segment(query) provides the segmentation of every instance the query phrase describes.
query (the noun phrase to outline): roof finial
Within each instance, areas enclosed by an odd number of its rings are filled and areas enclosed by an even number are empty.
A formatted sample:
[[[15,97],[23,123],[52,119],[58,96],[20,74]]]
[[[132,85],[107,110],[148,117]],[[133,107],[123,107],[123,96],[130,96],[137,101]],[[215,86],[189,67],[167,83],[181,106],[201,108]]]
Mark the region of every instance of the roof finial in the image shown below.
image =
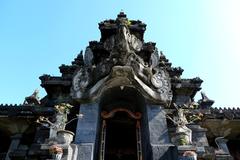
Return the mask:
[[[164,56],[163,51],[160,51],[160,55],[163,56]]]
[[[41,103],[38,96],[39,90],[37,89],[35,89],[32,95],[31,95],[27,97],[25,97],[25,99],[23,103],[25,105],[31,105],[29,106],[36,105],[40,105]]]
[[[117,17],[120,18],[126,18],[127,17],[122,8],[121,10]]]
[[[163,51],[160,51],[160,60],[164,60],[165,62],[166,58],[164,54]]]
[[[213,105],[214,101],[214,100],[209,99],[205,93],[203,92],[201,92],[201,94],[202,100],[201,98],[198,102],[202,108],[209,108]]]

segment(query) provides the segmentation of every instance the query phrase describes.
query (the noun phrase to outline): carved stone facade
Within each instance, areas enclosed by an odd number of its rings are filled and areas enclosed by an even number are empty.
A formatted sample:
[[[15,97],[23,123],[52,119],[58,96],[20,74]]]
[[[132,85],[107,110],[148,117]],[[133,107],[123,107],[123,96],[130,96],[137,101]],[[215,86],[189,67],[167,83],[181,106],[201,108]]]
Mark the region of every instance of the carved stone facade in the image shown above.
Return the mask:
[[[216,159],[239,159],[240,151],[239,145],[240,139],[240,109],[217,109],[211,107],[214,102],[203,93],[199,101],[194,101],[194,97],[201,87],[203,81],[199,78],[185,79],[181,77],[183,70],[179,67],[172,67],[172,65],[162,52],[158,50],[154,42],[144,42],[144,33],[147,25],[138,20],[131,20],[121,11],[115,20],[107,20],[98,24],[101,32],[101,41],[90,41],[84,53],[80,52],[71,65],[63,65],[59,67],[62,75],[57,77],[46,75],[40,76],[41,84],[48,94],[39,100],[36,93],[26,98],[25,103],[21,105],[0,105],[0,159],[30,159],[34,160],[41,159],[92,160],[176,160],[197,159],[201,160]]]
[[[157,48],[155,47],[155,43],[143,43],[143,33],[146,29],[146,25],[139,21],[129,21],[124,13],[120,13],[115,21],[110,20],[102,22],[99,25],[102,35],[100,42],[94,41],[90,42],[85,53],[84,65],[78,67],[73,75],[73,78],[71,92],[72,98],[78,101],[85,100],[96,100],[106,90],[110,88],[124,86],[136,88],[139,92],[143,92],[145,98],[158,103],[167,104],[171,104],[172,96],[170,77],[166,69],[158,64],[159,58]]]

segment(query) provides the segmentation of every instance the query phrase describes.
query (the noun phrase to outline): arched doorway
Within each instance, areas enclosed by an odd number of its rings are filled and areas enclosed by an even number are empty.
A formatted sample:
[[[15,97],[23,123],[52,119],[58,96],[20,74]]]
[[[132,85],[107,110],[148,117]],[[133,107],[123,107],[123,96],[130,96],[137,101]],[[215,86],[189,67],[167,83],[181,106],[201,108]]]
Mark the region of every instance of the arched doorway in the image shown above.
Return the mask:
[[[131,112],[131,111],[124,108],[118,108],[108,112],[104,111],[101,113],[102,121],[102,125],[100,141],[100,160],[142,160],[142,154],[141,133],[141,126],[140,121],[141,117],[141,113],[137,112]]]

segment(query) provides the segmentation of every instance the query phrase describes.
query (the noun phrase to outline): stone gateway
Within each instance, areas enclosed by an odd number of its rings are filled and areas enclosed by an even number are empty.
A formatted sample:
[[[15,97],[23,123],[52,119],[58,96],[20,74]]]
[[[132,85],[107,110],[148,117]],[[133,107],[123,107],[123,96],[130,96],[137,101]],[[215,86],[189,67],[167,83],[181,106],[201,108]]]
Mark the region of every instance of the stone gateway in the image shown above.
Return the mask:
[[[62,75],[57,77],[48,75],[40,76],[41,84],[48,94],[40,100],[35,92],[20,105],[0,105],[0,159],[13,160],[44,160],[48,159],[63,160],[198,160],[208,160],[212,159],[225,160],[240,159],[240,109],[212,108],[214,101],[208,98],[204,92],[201,99],[194,102],[194,97],[201,88],[202,81],[199,77],[187,79],[181,77],[183,69],[173,66],[161,51],[159,53],[155,43],[144,41],[144,33],[147,25],[138,20],[129,20],[124,12],[120,12],[115,20],[106,20],[98,24],[102,38],[98,41],[90,41],[84,53],[80,52],[70,65],[61,65],[59,68]]]

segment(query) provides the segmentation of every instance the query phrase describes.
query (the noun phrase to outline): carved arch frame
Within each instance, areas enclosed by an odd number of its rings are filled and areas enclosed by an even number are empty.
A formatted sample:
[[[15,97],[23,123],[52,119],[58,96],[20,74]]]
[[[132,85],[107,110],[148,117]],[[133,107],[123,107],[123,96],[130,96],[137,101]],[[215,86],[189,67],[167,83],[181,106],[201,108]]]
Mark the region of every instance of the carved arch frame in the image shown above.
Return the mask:
[[[137,158],[138,160],[142,160],[143,159],[142,152],[141,132],[141,130],[140,119],[142,118],[142,114],[139,112],[135,112],[135,113],[125,108],[123,108],[119,107],[121,108],[116,108],[109,112],[105,111],[102,111],[101,114],[102,119],[103,117],[102,124],[101,134],[100,141],[100,160],[105,160],[105,152],[106,134],[106,129],[107,125],[106,120],[114,117],[117,112],[123,112],[127,113],[129,117],[135,120],[136,120],[136,130],[137,154]]]

